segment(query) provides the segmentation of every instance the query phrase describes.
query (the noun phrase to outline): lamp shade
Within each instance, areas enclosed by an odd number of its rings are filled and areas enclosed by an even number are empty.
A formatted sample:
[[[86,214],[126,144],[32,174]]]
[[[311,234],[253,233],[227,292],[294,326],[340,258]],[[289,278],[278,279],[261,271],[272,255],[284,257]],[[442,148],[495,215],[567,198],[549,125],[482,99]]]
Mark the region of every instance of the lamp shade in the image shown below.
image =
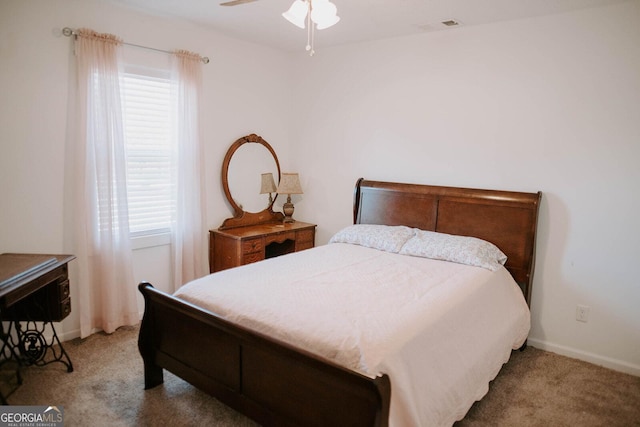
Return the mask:
[[[264,194],[277,192],[276,191],[276,187],[273,175],[272,173],[262,173],[261,176],[261,187],[260,194]]]
[[[278,186],[277,191],[278,194],[303,194],[300,183],[298,173],[282,173],[281,179]]]
[[[309,7],[308,2],[301,0],[295,0],[294,2],[288,10],[282,14],[283,17],[293,24],[303,29],[305,28],[305,19],[307,15]]]

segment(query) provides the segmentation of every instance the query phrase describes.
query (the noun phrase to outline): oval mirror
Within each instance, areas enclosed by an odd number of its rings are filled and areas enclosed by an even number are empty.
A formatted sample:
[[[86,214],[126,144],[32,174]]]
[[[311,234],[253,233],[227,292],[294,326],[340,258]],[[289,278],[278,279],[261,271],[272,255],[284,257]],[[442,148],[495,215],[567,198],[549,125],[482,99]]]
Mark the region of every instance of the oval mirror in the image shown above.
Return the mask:
[[[273,200],[270,202],[268,193],[261,194],[262,174],[271,173],[276,187],[280,178],[280,166],[275,152],[268,142],[257,135],[251,134],[235,141],[228,150],[223,162],[222,173],[222,181],[225,194],[234,211],[234,218],[244,217],[246,213],[251,214],[265,212],[270,213],[277,194],[272,193]],[[256,215],[261,219],[265,215]]]
[[[236,203],[246,212],[258,212],[268,208],[270,206],[268,193],[261,194],[261,175],[264,173],[271,173],[277,186],[278,176],[278,168],[273,156],[262,144],[244,144],[238,148],[231,159],[228,170],[228,182],[230,192]]]

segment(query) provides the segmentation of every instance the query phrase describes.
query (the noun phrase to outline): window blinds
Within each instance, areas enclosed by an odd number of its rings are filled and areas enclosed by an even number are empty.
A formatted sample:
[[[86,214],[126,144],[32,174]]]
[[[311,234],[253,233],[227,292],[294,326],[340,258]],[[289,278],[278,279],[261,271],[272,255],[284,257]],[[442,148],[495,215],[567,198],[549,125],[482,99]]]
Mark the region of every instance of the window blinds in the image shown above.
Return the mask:
[[[169,78],[125,72],[122,79],[124,129],[127,157],[127,187],[130,231],[132,236],[169,232],[175,207],[174,188],[175,154],[172,143],[171,96],[171,83]]]

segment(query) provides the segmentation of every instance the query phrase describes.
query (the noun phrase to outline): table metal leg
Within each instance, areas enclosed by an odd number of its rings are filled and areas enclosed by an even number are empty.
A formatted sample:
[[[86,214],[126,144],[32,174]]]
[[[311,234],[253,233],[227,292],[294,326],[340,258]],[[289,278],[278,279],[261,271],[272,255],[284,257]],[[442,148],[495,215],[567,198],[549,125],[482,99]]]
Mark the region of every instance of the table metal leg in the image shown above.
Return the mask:
[[[33,321],[23,322],[16,321],[15,324],[19,339],[18,345],[24,362],[27,365],[43,366],[50,363],[59,362],[66,366],[68,372],[73,372],[73,366],[70,359],[57,335],[53,322],[37,322]],[[48,340],[46,334],[48,328],[50,335]]]

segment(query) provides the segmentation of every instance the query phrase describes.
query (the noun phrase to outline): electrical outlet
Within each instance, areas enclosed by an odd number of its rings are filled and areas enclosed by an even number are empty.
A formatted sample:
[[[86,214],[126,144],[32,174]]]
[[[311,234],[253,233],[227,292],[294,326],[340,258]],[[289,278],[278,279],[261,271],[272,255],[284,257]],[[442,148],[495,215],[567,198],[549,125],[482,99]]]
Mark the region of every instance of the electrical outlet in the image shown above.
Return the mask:
[[[588,320],[590,308],[589,306],[581,305],[577,305],[576,308],[576,320],[581,322],[585,322],[585,324]]]

